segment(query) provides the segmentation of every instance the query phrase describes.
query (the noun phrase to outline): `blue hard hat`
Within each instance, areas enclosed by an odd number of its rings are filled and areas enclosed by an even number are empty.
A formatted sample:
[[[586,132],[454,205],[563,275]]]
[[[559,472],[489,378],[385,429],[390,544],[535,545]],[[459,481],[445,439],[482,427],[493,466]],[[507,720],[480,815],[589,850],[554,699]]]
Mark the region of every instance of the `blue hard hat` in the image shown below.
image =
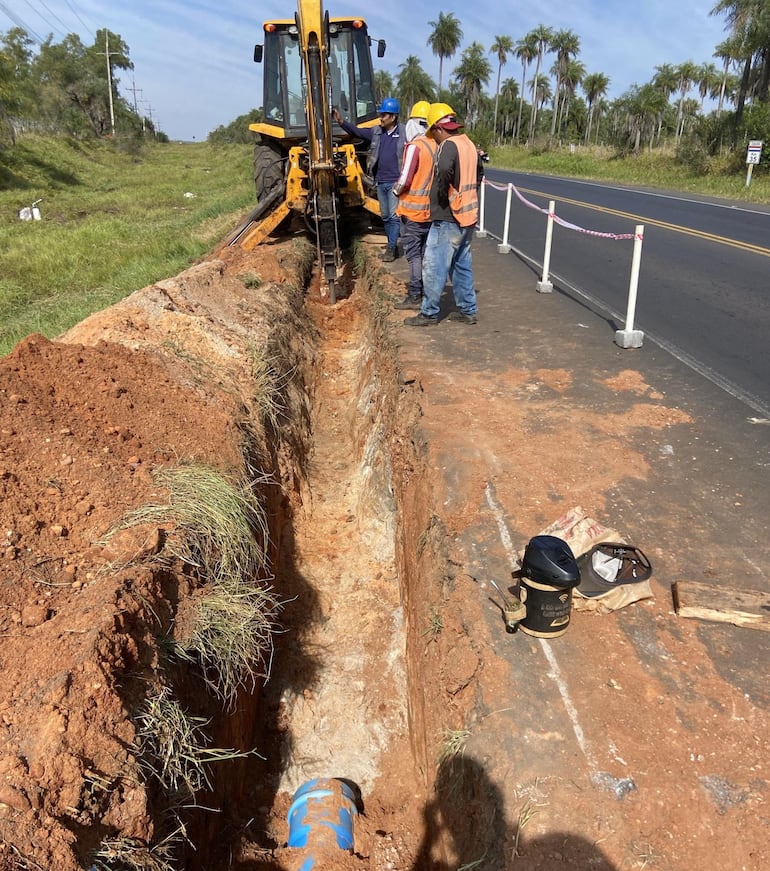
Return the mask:
[[[398,100],[389,96],[383,100],[377,111],[379,113],[400,114],[400,105]]]

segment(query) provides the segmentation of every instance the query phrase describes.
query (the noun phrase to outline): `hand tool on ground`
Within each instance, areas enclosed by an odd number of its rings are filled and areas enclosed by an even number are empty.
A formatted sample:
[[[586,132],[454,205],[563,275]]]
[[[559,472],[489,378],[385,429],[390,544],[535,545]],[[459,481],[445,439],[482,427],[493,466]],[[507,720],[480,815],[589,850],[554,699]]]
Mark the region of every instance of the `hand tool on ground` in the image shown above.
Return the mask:
[[[516,632],[518,625],[526,616],[526,606],[516,597],[505,593],[494,580],[490,580],[490,584],[496,589],[502,598],[503,603],[502,608],[507,630],[510,632]]]

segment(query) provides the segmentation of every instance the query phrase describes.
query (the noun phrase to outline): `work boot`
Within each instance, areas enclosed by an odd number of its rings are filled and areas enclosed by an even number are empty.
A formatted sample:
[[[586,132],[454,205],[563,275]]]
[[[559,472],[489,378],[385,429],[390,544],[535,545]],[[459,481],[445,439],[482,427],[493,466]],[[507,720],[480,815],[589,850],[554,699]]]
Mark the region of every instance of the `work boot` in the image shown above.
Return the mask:
[[[397,250],[393,247],[387,247],[380,257],[385,262],[394,262],[397,256]]]
[[[467,314],[460,311],[453,311],[448,316],[448,320],[457,321],[469,324],[477,324],[477,318],[476,314]]]
[[[403,300],[394,305],[394,309],[399,310],[419,310],[421,307],[421,296],[414,296],[407,294]]]
[[[413,317],[406,318],[404,321],[404,325],[418,327],[435,326],[438,322],[438,317],[430,317],[426,316],[420,312],[419,314]]]

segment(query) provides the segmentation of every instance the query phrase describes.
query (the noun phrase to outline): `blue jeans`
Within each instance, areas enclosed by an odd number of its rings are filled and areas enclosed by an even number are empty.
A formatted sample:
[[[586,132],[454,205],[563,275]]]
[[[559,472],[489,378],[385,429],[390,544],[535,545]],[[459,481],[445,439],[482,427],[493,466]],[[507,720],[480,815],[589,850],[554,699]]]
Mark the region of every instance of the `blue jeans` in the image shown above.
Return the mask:
[[[387,239],[387,244],[389,248],[396,249],[400,231],[400,219],[396,212],[398,204],[398,199],[392,191],[393,186],[395,182],[385,184],[377,183],[377,195],[381,214]]]
[[[421,313],[427,317],[437,317],[440,310],[440,299],[450,273],[452,277],[452,288],[456,306],[463,314],[472,315],[477,313],[476,296],[472,268],[471,243],[474,227],[463,228],[453,221],[434,221],[431,225],[423,258],[423,298]]]
[[[431,226],[431,222],[417,222],[402,218],[400,236],[404,254],[409,266],[409,277],[407,288],[409,296],[420,299],[423,291],[422,270],[423,257],[429,231]]]

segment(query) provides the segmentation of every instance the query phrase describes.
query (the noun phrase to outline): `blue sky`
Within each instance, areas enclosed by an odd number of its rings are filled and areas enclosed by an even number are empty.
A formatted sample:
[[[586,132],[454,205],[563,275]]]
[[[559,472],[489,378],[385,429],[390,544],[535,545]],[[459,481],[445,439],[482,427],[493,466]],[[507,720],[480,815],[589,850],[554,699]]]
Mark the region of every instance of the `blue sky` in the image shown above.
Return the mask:
[[[133,103],[135,93],[140,109],[173,139],[203,140],[210,131],[261,104],[261,67],[252,62],[253,43],[260,42],[264,19],[292,16],[295,1],[265,0],[255,3],[231,0],[122,0],[1,0],[0,5],[0,32],[20,23],[43,40],[50,32],[58,43],[66,33],[77,32],[86,43],[92,45],[96,29],[105,27],[122,37],[129,47],[135,70],[120,73],[120,92]],[[440,0],[425,0],[421,4],[399,0],[378,4],[341,0],[325,0],[329,15],[365,15],[371,36],[387,40],[387,55],[375,65],[396,76],[407,55],[418,55],[426,72],[437,82],[439,63],[426,44],[431,30],[428,22],[452,11],[460,22],[463,38],[458,54],[444,63],[444,84],[457,64],[462,50],[476,40],[488,51],[496,35],[507,35],[516,41],[538,25],[575,31],[581,42],[580,56],[588,72],[602,72],[610,77],[609,98],[617,97],[632,85],[650,81],[657,65],[691,60],[696,63],[715,62],[713,50],[726,36],[723,17],[708,16],[717,0],[643,0],[639,4],[618,0],[553,0],[549,5],[537,0],[483,0],[462,4]],[[503,68],[502,77],[521,81],[521,64],[512,56]],[[494,70],[487,92],[494,94],[497,61],[489,55]]]

